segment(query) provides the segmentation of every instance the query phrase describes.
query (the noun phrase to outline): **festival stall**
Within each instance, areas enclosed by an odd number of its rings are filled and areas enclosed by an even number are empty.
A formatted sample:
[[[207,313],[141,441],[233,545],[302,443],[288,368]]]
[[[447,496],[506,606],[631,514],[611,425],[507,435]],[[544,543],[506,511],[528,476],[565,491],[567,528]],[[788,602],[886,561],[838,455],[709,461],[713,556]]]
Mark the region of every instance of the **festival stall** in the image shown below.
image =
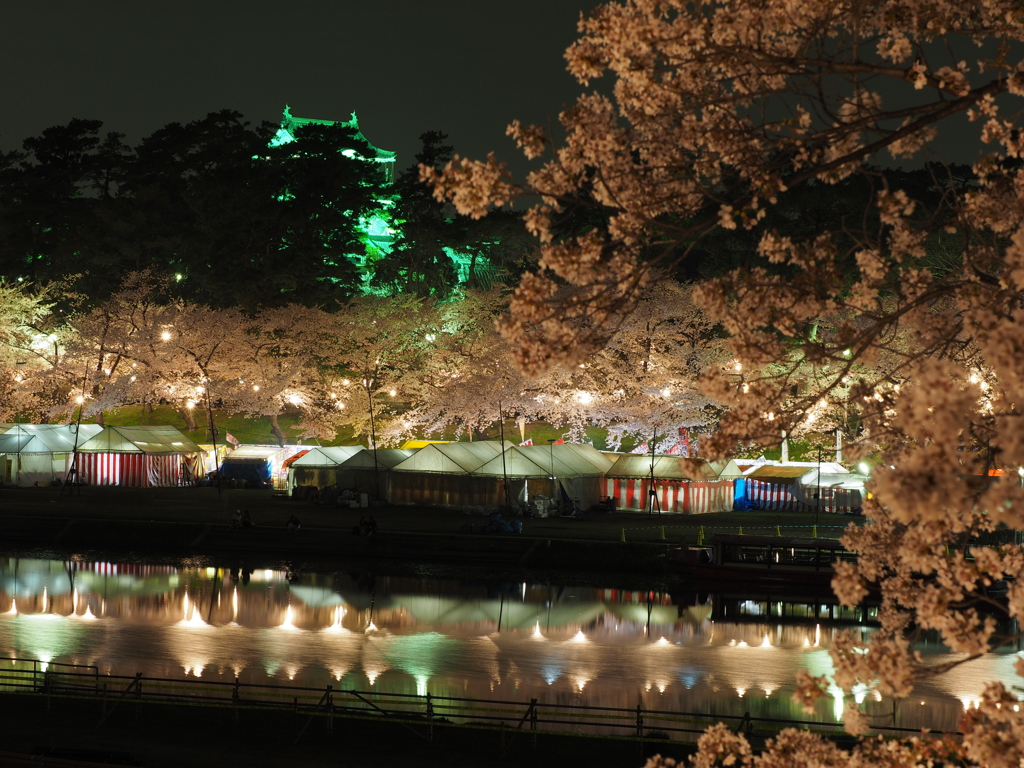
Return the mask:
[[[606,494],[615,500],[617,508],[629,511],[650,511],[653,491],[653,510],[662,513],[700,514],[732,510],[734,503],[734,481],[730,479],[721,480],[719,471],[708,462],[701,460],[695,465],[687,462],[686,469],[677,455],[654,455],[626,454],[619,457],[606,474]]]
[[[589,444],[560,443],[546,446],[528,446],[520,448],[524,455],[540,466],[549,469],[557,484],[553,489],[549,483],[546,488],[543,483],[530,482],[529,489],[531,494],[549,495],[562,501],[578,500],[581,509],[587,510],[599,502],[605,494],[604,475],[613,465],[614,461]]]
[[[452,507],[498,505],[504,503],[504,489],[493,477],[472,475],[474,471],[501,454],[503,450],[513,446],[511,442],[485,441],[481,442],[441,443],[428,444],[391,469],[389,503],[400,505]]]
[[[743,483],[743,495],[737,499],[737,507],[744,509],[790,511],[806,511],[810,508],[805,502],[799,488],[807,485],[807,481],[811,476],[815,477],[819,467],[817,462],[767,462],[751,467],[737,483]],[[821,462],[821,472],[831,475],[849,475],[848,470],[834,462]]]
[[[99,425],[91,424],[2,424],[0,428],[0,484],[21,486],[50,485],[65,478],[76,443],[85,441],[102,430]]]
[[[284,489],[288,489],[288,470],[285,466],[286,460],[305,449],[298,445],[279,446],[275,445],[240,445],[225,456],[220,466],[220,478],[224,481],[239,483],[244,487]]]
[[[343,461],[364,450],[365,446],[355,445],[354,446],[314,447],[290,463],[288,475],[289,494],[296,486],[312,486],[323,488],[337,483],[337,468]]]
[[[171,426],[108,426],[78,446],[76,471],[78,482],[90,485],[107,485],[127,487],[170,487],[194,483],[201,449],[181,432]]]

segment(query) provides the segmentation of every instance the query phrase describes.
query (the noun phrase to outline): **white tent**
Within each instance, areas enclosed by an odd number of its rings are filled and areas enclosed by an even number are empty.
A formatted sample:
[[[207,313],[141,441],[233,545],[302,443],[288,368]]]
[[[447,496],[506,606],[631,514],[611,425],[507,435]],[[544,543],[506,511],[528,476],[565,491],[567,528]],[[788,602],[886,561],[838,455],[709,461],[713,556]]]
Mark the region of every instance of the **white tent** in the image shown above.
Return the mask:
[[[604,494],[604,475],[613,465],[613,460],[590,445],[562,443],[545,446],[528,446],[520,448],[524,455],[540,466],[547,468],[549,475],[555,478],[559,487],[553,488],[549,482],[546,486],[529,483],[530,494],[539,494],[576,500],[582,509],[587,510],[599,502]]]
[[[393,467],[414,455],[417,449],[369,449],[363,446],[314,448],[291,464],[292,476],[290,487],[309,485],[322,489],[332,486],[367,493],[372,497],[388,498],[389,472]]]
[[[77,473],[79,481],[91,485],[116,485],[130,487],[163,487],[187,484],[195,478],[202,449],[178,430],[170,426],[108,426],[78,446]]]
[[[91,424],[74,425],[56,424],[2,424],[0,428],[0,483],[24,486],[47,485],[65,477],[76,442],[84,442],[102,430],[99,425]]]
[[[720,479],[715,467],[705,460],[697,460],[697,464],[674,455],[625,454],[618,457],[614,465],[607,473],[606,490],[619,509],[639,511],[656,511],[660,513],[696,514],[732,510],[734,495],[734,482],[730,479]]]
[[[754,509],[789,511],[806,511],[808,507],[800,488],[807,485],[812,478],[816,480],[819,469],[819,462],[780,462],[770,461],[752,467],[744,471],[743,504]],[[836,462],[821,462],[820,469],[824,476],[841,475],[850,475],[849,471]],[[845,496],[839,506],[844,508],[849,507],[848,500]]]
[[[487,475],[474,476],[473,472],[515,445],[511,442],[485,441],[469,443],[435,443],[426,446],[392,468],[390,476],[390,501],[394,504],[451,507],[504,504],[505,494],[499,476]]]

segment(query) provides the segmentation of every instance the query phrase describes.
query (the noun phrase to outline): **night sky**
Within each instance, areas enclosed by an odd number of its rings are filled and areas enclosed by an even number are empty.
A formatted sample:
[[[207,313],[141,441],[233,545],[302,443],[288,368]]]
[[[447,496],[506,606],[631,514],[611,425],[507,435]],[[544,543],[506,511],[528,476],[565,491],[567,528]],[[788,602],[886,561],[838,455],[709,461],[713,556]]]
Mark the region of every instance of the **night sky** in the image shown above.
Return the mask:
[[[4,44],[0,50],[0,149],[18,149],[23,139],[74,117],[103,120],[105,130],[121,131],[132,144],[171,121],[187,122],[224,108],[236,109],[252,121],[278,120],[286,102],[295,116],[345,120],[355,110],[364,133],[374,145],[398,152],[398,169],[408,166],[419,146],[418,135],[427,130],[444,130],[459,153],[478,158],[493,150],[508,160],[518,155],[503,129],[514,118],[532,122],[556,121],[558,112],[582,91],[564,69],[563,51],[575,37],[579,13],[597,4],[588,0],[438,0],[381,0],[360,3],[349,0],[300,0],[287,3],[250,0],[243,2],[106,0],[6,3],[4,9]]]

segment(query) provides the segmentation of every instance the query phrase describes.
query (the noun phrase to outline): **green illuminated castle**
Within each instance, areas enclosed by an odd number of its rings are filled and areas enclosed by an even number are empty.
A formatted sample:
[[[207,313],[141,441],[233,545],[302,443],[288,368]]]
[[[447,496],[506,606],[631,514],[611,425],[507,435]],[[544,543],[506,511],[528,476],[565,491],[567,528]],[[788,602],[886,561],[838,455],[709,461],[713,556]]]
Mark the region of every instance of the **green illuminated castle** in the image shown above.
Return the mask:
[[[276,147],[295,141],[295,132],[305,125],[338,126],[354,130],[356,140],[365,144],[365,151],[358,152],[354,149],[346,149],[341,153],[354,160],[377,163],[381,169],[383,185],[388,186],[394,184],[397,153],[374,146],[360,131],[356,113],[352,111],[350,121],[336,121],[293,116],[287,104],[284,108],[280,126],[269,145]],[[358,228],[363,233],[367,254],[350,254],[349,258],[360,269],[364,293],[382,293],[379,289],[373,288],[370,283],[374,264],[380,257],[391,253],[402,222],[394,220],[388,213],[395,205],[397,195],[388,195],[377,199],[384,213],[360,219]],[[444,250],[454,264],[460,285],[466,283],[471,271],[472,256],[445,246]],[[476,268],[481,269],[479,257]]]

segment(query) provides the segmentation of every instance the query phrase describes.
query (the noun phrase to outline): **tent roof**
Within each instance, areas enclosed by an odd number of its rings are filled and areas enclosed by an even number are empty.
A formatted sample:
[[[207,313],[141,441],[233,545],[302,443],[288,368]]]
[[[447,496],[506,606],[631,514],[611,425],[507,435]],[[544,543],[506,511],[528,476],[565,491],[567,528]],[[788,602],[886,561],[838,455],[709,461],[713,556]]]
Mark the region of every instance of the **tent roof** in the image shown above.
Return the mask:
[[[320,447],[314,448],[290,465],[297,468],[306,467],[336,467],[344,461],[365,450],[365,446],[356,445],[352,446]]]
[[[613,466],[613,461],[591,445],[583,444],[560,444],[545,446],[527,446],[519,448],[524,454],[538,465],[547,469],[549,477],[553,459],[555,476],[560,477],[595,476],[603,475]]]
[[[523,448],[513,446],[479,467],[471,473],[475,476],[502,477],[506,474],[510,477],[519,478],[546,478],[551,476],[550,466],[540,465],[532,458],[525,454]]]
[[[79,446],[79,451],[87,453],[141,453],[149,455],[167,455],[191,453],[197,453],[201,450],[197,445],[178,430],[170,426],[109,426]]]
[[[267,459],[275,456],[285,450],[279,446],[275,445],[241,445],[226,455],[225,460],[240,459]]]
[[[652,469],[652,455],[634,454],[624,454],[618,458],[613,466],[606,473],[608,477],[633,478],[645,478],[650,477]],[[655,479],[669,479],[690,480],[692,473],[684,469],[679,456],[654,454],[653,459],[654,468],[653,472]],[[703,479],[716,479],[718,474],[709,462],[703,461],[700,466],[702,471]]]
[[[90,438],[101,432],[103,428],[94,424],[69,425],[63,424],[2,424],[0,428],[0,433],[8,437],[15,434],[31,435],[34,439],[23,443],[21,453],[62,453],[74,451],[76,430],[78,430],[79,447]],[[15,451],[7,449],[8,454]]]
[[[409,458],[416,453],[418,449],[401,448],[399,449],[377,449],[375,458],[373,449],[366,449],[351,456],[340,464],[338,468],[351,469],[366,468],[371,469],[377,466],[384,469],[391,469]]]
[[[711,461],[709,464],[716,474],[719,480],[724,480],[733,479],[743,476],[743,471],[734,459],[730,459],[726,461]]]
[[[818,468],[818,463],[801,462],[782,465],[763,465],[747,472],[746,477],[759,480],[774,480],[780,482],[793,482],[812,473],[816,476]],[[822,462],[821,469],[823,473],[850,474],[842,466],[833,462]]]
[[[428,444],[394,467],[394,471],[403,472],[422,472],[467,475],[500,454],[503,448],[512,447],[512,443],[506,441],[504,445],[497,441]]]

